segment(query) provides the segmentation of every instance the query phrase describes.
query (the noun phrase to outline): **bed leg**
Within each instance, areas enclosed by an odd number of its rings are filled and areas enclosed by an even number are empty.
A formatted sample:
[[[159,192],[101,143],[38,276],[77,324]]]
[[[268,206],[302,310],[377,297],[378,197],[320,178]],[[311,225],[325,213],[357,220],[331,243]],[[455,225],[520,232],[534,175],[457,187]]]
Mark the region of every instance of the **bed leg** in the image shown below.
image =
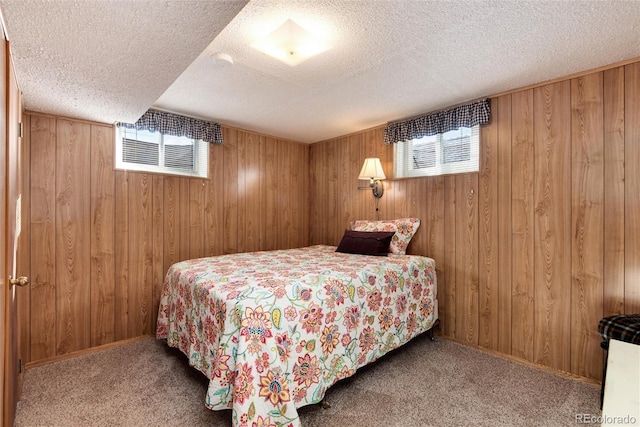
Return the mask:
[[[323,409],[329,409],[331,407],[326,398],[327,397],[323,398],[321,402],[320,403]]]
[[[440,321],[441,320],[437,319],[431,329],[428,330],[428,335],[431,341],[436,341],[436,337],[434,335],[434,329],[440,329]]]

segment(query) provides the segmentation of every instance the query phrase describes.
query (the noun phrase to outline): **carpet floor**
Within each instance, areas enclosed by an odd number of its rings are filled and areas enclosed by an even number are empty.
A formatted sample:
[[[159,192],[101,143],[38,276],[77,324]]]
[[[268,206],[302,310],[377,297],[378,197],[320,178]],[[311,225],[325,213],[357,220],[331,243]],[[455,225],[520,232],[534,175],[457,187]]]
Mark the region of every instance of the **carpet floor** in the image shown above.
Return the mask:
[[[441,338],[434,342],[423,335],[373,364],[359,370],[356,375],[333,386],[326,396],[331,407],[326,409],[313,405],[298,409],[303,427],[382,426],[575,426],[577,414],[600,415],[598,387],[493,355]],[[186,358],[176,350],[168,348],[165,342],[150,338],[100,352],[29,369],[25,373],[21,400],[17,410],[15,426],[230,426],[230,411],[210,411],[204,407],[207,379],[188,365]]]

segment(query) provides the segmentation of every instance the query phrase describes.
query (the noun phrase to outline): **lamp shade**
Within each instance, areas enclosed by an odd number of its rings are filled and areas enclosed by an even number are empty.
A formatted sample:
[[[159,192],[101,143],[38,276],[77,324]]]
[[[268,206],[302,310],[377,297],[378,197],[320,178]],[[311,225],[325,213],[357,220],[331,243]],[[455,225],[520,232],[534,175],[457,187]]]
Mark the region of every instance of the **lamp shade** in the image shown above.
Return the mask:
[[[379,158],[366,158],[364,162],[363,166],[360,172],[358,179],[363,180],[368,180],[372,179],[377,180],[381,180],[386,179],[381,163]]]

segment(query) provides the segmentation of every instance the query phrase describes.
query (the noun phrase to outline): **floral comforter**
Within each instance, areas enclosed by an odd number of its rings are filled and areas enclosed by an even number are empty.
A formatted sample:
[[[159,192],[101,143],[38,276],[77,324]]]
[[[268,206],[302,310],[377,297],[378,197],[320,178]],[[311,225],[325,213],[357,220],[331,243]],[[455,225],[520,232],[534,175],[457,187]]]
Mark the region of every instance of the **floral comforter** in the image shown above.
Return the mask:
[[[337,253],[332,246],[314,246],[298,249],[237,254],[190,260],[174,264],[166,275],[161,298],[157,327],[157,338],[166,338],[169,346],[177,347],[188,357],[191,364],[210,379],[205,406],[215,410],[231,408],[234,426],[295,426],[300,424],[296,408],[321,401],[327,389],[336,382],[354,374],[356,370],[432,327],[437,317],[435,262],[429,258],[410,255],[378,257]]]

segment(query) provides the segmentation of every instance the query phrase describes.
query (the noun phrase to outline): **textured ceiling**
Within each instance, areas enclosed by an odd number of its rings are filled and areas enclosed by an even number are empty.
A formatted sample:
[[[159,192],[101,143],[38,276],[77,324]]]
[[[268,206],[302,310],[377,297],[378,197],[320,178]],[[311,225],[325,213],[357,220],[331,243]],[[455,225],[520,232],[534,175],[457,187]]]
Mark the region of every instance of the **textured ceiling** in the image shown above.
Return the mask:
[[[457,0],[413,1],[303,1],[253,0],[246,2],[192,1],[34,1],[0,0],[6,19],[26,108],[105,122],[136,120],[149,106],[307,143],[343,135],[390,121],[640,56],[640,0],[500,1]],[[289,18],[309,30],[326,34],[333,48],[292,68],[249,47],[258,37],[279,26]],[[219,51],[232,56],[233,65],[216,61],[211,56]]]
[[[247,1],[197,1],[191,0],[169,1],[147,0],[123,1],[68,0],[56,1],[15,0],[0,2],[6,23],[18,81],[24,96],[25,109],[102,122],[135,121],[146,111],[233,18]]]

